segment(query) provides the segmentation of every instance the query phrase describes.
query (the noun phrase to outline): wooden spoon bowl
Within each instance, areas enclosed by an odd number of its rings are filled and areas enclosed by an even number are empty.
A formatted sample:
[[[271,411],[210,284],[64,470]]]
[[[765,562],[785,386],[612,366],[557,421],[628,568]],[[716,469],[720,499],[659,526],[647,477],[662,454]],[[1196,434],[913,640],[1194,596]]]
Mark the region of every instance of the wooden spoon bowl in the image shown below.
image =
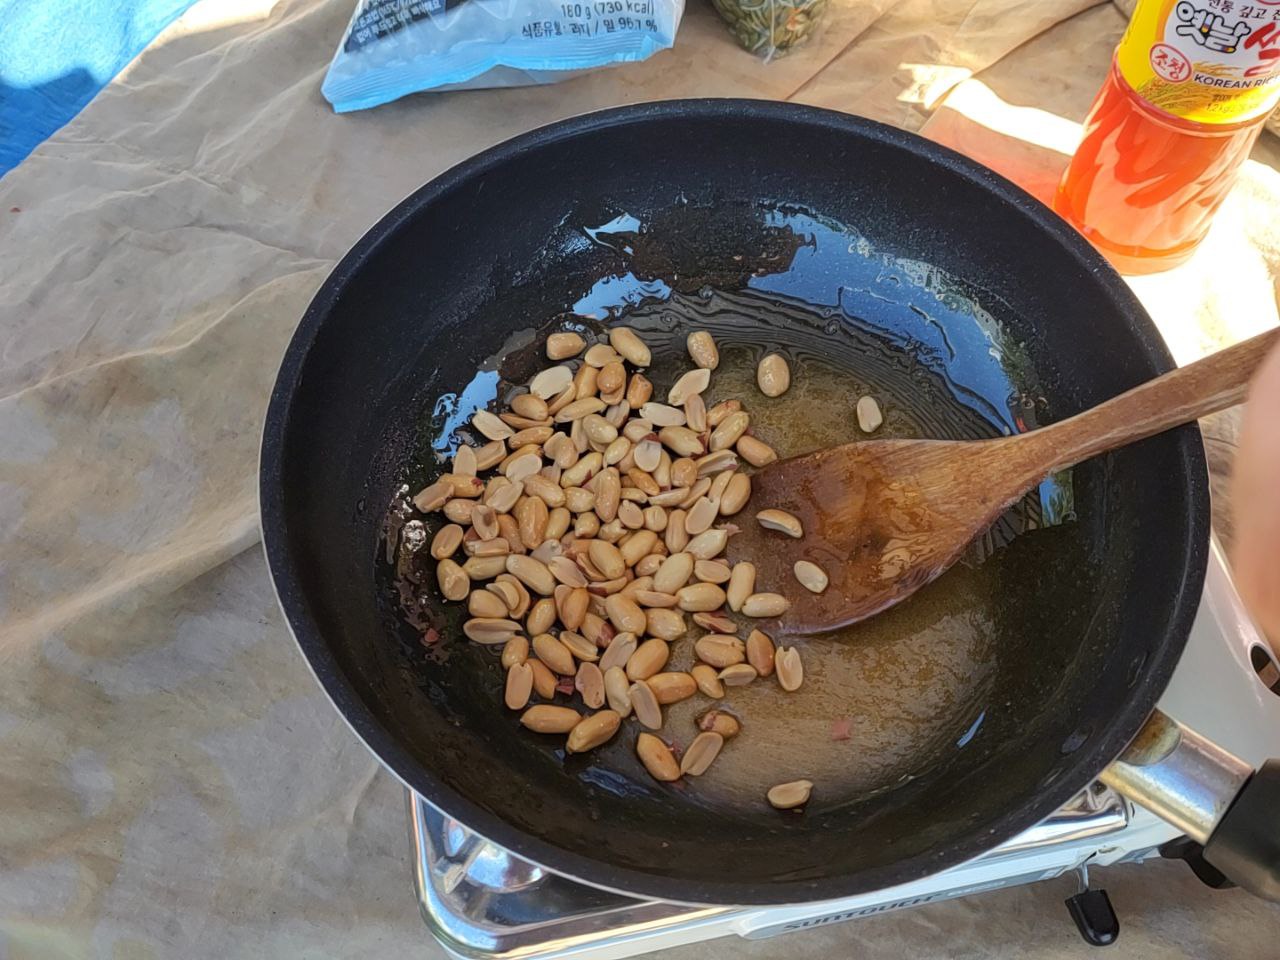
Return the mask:
[[[765,467],[754,476],[751,506],[739,522],[746,530],[733,552],[758,564],[758,582],[786,595],[792,606],[771,629],[783,634],[821,633],[854,623],[891,607],[941,575],[1004,511],[1051,474],[1090,458],[1244,401],[1251,374],[1280,337],[1280,330],[1272,330],[1180,369],[1174,370],[1067,420],[1028,433],[982,441],[891,440],[855,442],[793,458]],[[771,507],[798,517],[804,530],[800,538],[758,529],[754,514]],[[829,586],[820,594],[811,593],[797,582],[793,565],[801,559],[816,563],[829,577]]]

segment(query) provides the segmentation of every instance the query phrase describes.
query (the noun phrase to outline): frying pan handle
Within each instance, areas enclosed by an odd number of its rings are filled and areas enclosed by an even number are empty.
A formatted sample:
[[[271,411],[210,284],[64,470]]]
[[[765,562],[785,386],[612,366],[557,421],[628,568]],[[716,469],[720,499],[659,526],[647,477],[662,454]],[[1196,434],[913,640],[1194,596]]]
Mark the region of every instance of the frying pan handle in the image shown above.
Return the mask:
[[[1259,770],[1157,710],[1125,751],[1099,775],[1103,783],[1171,823],[1204,847],[1204,858],[1237,885],[1265,899],[1280,903],[1280,761],[1270,760]]]

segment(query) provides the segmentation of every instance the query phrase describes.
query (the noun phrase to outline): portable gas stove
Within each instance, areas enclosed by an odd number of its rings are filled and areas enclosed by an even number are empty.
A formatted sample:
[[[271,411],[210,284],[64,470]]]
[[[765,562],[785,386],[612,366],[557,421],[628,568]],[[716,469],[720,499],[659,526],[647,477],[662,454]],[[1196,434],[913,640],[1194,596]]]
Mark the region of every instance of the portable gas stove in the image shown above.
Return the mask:
[[[732,934],[755,939],[1056,877],[1074,871],[1080,875],[1083,892],[1067,901],[1073,918],[1088,942],[1104,944],[1114,940],[1119,928],[1104,891],[1087,889],[1087,868],[1163,856],[1183,857],[1207,883],[1215,881],[1214,872],[1174,828],[1096,782],[1048,819],[972,861],[915,882],[840,900],[772,907],[699,907],[632,898],[582,884],[516,857],[440,813],[415,794],[408,794],[410,835],[416,847],[414,878],[422,914],[430,931],[453,955],[465,958],[618,958]],[[1160,705],[1169,714],[1255,765],[1280,753],[1280,673],[1239,600],[1215,542],[1211,551],[1203,598],[1185,652]]]

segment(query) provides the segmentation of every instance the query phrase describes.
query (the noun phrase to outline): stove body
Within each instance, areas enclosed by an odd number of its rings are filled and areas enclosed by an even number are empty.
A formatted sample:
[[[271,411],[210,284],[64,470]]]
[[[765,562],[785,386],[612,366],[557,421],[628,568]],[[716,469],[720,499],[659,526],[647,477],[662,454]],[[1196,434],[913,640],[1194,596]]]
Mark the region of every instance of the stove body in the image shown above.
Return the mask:
[[[455,956],[466,958],[590,958],[609,960],[731,934],[755,939],[1056,877],[1093,866],[1140,861],[1159,854],[1159,846],[1180,836],[1178,830],[1096,782],[1048,819],[973,860],[918,881],[841,900],[771,907],[699,907],[633,898],[582,884],[516,857],[452,820],[410,792],[407,796],[411,840],[415,847],[414,880],[422,914],[431,933]],[[1239,601],[1216,543],[1211,552],[1203,599],[1182,660],[1159,706],[1168,714],[1255,765],[1280,753],[1280,695],[1266,685],[1276,677],[1274,664],[1258,669],[1263,641]]]

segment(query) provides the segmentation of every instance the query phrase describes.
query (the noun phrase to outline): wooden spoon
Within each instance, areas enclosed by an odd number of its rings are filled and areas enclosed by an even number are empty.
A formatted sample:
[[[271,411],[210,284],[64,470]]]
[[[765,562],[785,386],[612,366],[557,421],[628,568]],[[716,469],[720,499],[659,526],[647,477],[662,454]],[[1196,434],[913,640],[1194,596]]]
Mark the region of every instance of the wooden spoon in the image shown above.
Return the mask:
[[[854,623],[887,609],[938,577],[1008,508],[1049,475],[1084,460],[1242,402],[1252,373],[1280,337],[1278,328],[1156,378],[1074,417],[1027,433],[981,441],[888,440],[851,443],[775,463],[754,474],[750,511],[739,523],[756,528],[755,513],[768,508],[782,509],[800,519],[804,533],[798,540],[778,532],[747,530],[733,552],[758,563],[758,589],[780,592],[792,602],[776,628],[783,633],[819,633]],[[811,593],[797,582],[792,565],[803,558],[817,563],[830,579],[822,594]]]

